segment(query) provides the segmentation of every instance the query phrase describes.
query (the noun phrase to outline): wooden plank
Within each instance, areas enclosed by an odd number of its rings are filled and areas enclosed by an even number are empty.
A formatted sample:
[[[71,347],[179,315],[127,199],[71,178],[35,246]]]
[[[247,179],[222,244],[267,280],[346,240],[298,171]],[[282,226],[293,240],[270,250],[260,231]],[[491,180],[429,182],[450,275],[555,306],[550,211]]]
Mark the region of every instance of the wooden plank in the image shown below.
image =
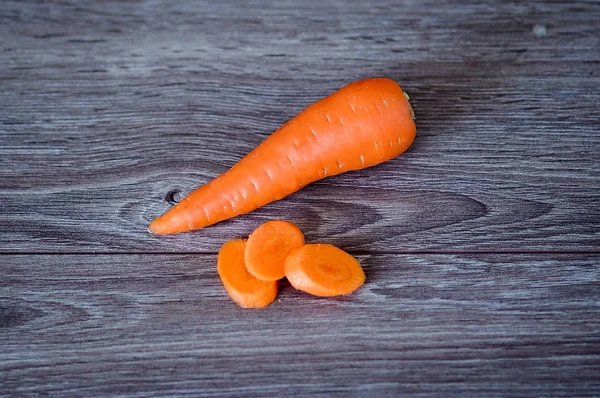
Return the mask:
[[[443,112],[443,104],[438,102],[430,118],[419,119],[419,136],[410,152],[387,164],[371,169],[331,178],[258,212],[198,233],[166,239],[149,237],[145,230],[147,222],[170,207],[165,198],[170,191],[187,192],[224,171],[264,137],[245,130],[231,142],[224,116],[209,123],[223,130],[207,136],[208,124],[198,130],[192,125],[178,137],[168,133],[181,127],[177,123],[157,128],[151,118],[120,131],[117,117],[109,129],[102,123],[92,127],[82,127],[82,133],[55,132],[44,138],[22,127],[4,137],[1,199],[0,238],[2,251],[176,250],[215,252],[225,238],[247,235],[262,219],[285,218],[299,223],[312,240],[330,240],[347,248],[363,250],[430,250],[469,249],[484,250],[597,249],[600,220],[600,173],[596,157],[600,149],[595,127],[591,123],[570,125],[550,119],[541,124],[526,111],[499,126],[483,127],[487,119],[455,121],[444,127],[432,117],[436,111]],[[549,119],[561,114],[559,102],[543,111]],[[520,134],[507,139],[504,129],[519,124]],[[507,103],[521,95],[516,88],[506,94],[501,101]],[[219,93],[201,92],[206,99],[225,91],[215,88]],[[584,78],[578,88],[596,84]],[[275,96],[271,101],[270,109],[279,108]],[[522,105],[514,105],[506,112],[517,112]],[[594,102],[590,102],[584,112],[591,114]],[[465,91],[455,87],[454,93],[467,95]],[[475,85],[487,79],[483,77],[472,81]],[[136,111],[145,114],[143,102]],[[426,94],[432,102],[438,94]],[[559,84],[567,84],[571,79],[562,79]]]
[[[245,235],[266,218],[286,218],[301,224],[310,239],[331,241],[348,249],[364,251],[457,250],[599,250],[600,218],[599,116],[595,106],[600,100],[599,8],[585,1],[516,3],[397,2],[367,2],[264,2],[242,8],[227,3],[166,2],[38,3],[6,2],[0,11],[3,40],[0,53],[0,121],[0,252],[176,251],[215,252],[225,239]],[[356,78],[381,74],[398,80],[413,96],[419,134],[413,148],[402,157],[376,168],[334,177],[260,211],[201,232],[164,239],[146,235],[146,223],[170,207],[164,198],[174,191],[186,193],[224,171],[274,130],[306,105]],[[535,24],[546,26],[546,35],[532,32]]]
[[[0,255],[0,395],[21,396],[45,393],[53,395],[194,396],[265,396],[273,394],[306,396],[317,392],[333,396],[389,396],[401,394],[448,396],[480,395],[491,396],[597,396],[600,392],[600,306],[600,257],[585,255],[372,255],[358,256],[367,273],[367,284],[346,298],[314,298],[295,291],[283,282],[277,302],[262,310],[241,310],[227,297],[215,271],[215,255]]]

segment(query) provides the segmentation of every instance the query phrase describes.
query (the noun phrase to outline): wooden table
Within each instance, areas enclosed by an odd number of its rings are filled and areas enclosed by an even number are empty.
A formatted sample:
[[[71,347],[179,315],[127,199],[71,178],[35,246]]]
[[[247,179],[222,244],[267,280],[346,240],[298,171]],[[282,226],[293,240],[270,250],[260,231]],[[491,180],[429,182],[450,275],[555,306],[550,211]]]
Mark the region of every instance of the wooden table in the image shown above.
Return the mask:
[[[378,397],[402,395],[429,396],[600,396],[600,4],[593,1],[550,2],[322,1],[197,2],[187,1],[74,1],[47,2],[7,0],[0,10],[0,396],[303,396],[308,395]],[[225,171],[273,131],[309,104],[351,81],[375,75],[396,79],[411,96],[417,118],[418,137],[407,153],[383,165],[322,180],[281,201],[204,230],[172,236],[150,236],[146,225],[188,192]],[[226,240],[244,237],[268,219],[288,219],[300,225],[310,242],[330,242],[354,254],[364,266],[368,282],[352,296],[328,299],[307,296],[283,281],[277,301],[264,310],[242,310],[227,297],[216,273],[216,252]]]

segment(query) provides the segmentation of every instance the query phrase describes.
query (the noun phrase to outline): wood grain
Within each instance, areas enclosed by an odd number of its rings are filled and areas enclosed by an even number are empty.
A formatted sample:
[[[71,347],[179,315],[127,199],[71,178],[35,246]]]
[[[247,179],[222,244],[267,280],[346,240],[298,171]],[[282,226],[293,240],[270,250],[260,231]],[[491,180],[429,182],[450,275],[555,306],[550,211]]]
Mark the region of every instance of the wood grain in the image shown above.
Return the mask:
[[[288,218],[304,227],[312,240],[328,240],[356,251],[549,250],[599,251],[600,236],[600,178],[597,104],[600,100],[598,7],[588,2],[559,2],[507,3],[429,2],[327,3],[261,2],[246,7],[200,2],[92,2],[28,3],[8,1],[0,12],[4,39],[0,51],[0,160],[0,251],[6,253],[49,252],[215,252],[225,239],[245,235],[266,218]],[[158,239],[146,234],[146,225],[170,206],[164,198],[188,192],[226,170],[276,128],[313,101],[358,78],[379,75],[395,78],[413,97],[419,134],[413,147],[400,158],[376,168],[334,177],[261,211],[198,233]],[[535,35],[532,29],[537,23],[546,26],[545,36]]]
[[[285,282],[275,303],[263,310],[241,310],[228,298],[215,272],[216,255],[84,255],[0,256],[0,329],[0,393],[23,396],[37,394],[159,396],[182,395],[207,396],[325,395],[336,396],[390,396],[399,394],[430,395],[542,396],[557,395],[596,396],[600,393],[600,306],[600,257],[587,255],[359,255],[367,276],[367,283],[352,296],[341,298],[315,298],[298,292]]]
[[[376,2],[263,0],[257,2],[133,0],[43,2],[6,0],[0,11],[0,396],[358,396],[600,396],[600,348],[600,114],[600,6],[590,1],[497,2],[381,0]],[[201,231],[169,237],[152,237],[145,231],[148,223],[188,192],[225,171],[275,129],[311,103],[353,80],[374,76],[389,76],[410,93],[417,116],[418,137],[408,153],[380,166],[323,180],[277,203]],[[311,242],[331,242],[357,255],[365,268],[368,282],[353,296],[324,300],[301,294],[284,281],[275,304],[259,312],[239,309],[226,295],[215,272],[216,252],[225,240],[247,236],[260,222],[278,217],[295,221]]]

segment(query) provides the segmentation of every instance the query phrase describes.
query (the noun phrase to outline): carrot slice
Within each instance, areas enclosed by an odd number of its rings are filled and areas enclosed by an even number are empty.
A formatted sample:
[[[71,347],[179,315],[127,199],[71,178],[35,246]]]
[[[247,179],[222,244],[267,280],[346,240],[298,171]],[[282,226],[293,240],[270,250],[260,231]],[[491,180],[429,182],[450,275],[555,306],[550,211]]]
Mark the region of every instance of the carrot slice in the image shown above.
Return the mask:
[[[281,279],[285,276],[284,267],[285,259],[290,252],[294,249],[303,246],[305,242],[304,236],[301,230],[294,224],[290,222],[278,220],[266,222],[257,228],[249,237],[246,244],[245,255],[246,266],[249,272],[254,276],[259,279],[267,281],[275,281]]]
[[[317,296],[334,296],[350,294],[361,286],[365,280],[365,275],[360,264],[354,257],[333,245],[325,244],[309,244],[292,251],[285,261],[285,276],[295,288]]]
[[[246,268],[244,258],[244,254],[246,243],[244,240],[232,240],[225,243],[221,248],[218,255],[218,261],[217,270],[223,284],[230,297],[243,308],[259,308],[266,307],[274,301],[277,295],[278,286],[276,282],[269,282],[260,280],[251,275]]]

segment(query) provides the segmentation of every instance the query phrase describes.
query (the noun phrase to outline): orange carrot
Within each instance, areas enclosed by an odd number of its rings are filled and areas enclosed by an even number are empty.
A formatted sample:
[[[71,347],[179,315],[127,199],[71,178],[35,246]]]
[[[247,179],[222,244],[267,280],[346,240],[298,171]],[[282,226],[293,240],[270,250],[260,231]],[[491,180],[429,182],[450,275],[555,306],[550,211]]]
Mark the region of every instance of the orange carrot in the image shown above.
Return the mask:
[[[325,177],[372,166],[394,158],[404,152],[413,142],[416,132],[412,111],[407,98],[399,86],[391,80],[384,78],[372,78],[351,83],[329,96],[311,105],[276,131],[229,170],[209,183],[192,192],[173,208],[153,221],[148,228],[150,232],[156,234],[170,234],[197,229],[249,212],[269,203],[283,198],[309,184]]]
[[[259,279],[267,281],[275,281],[281,279],[285,276],[284,271],[284,264],[286,256],[294,249],[303,246],[305,242],[303,233],[295,224],[285,221],[276,220],[266,222],[257,228],[249,237],[246,244],[245,255],[245,260],[248,271],[254,276]]]
[[[285,274],[290,283],[297,289],[318,296],[334,296],[350,294],[361,286],[365,280],[365,275],[360,264],[350,255],[337,247],[327,244],[309,244],[292,251],[285,260]]]
[[[244,240],[232,240],[225,243],[219,251],[217,270],[224,286],[231,298],[243,308],[259,308],[266,307],[274,301],[277,295],[278,286],[276,282],[270,282],[259,280],[253,276],[247,271],[244,260],[244,254],[246,243]]]

